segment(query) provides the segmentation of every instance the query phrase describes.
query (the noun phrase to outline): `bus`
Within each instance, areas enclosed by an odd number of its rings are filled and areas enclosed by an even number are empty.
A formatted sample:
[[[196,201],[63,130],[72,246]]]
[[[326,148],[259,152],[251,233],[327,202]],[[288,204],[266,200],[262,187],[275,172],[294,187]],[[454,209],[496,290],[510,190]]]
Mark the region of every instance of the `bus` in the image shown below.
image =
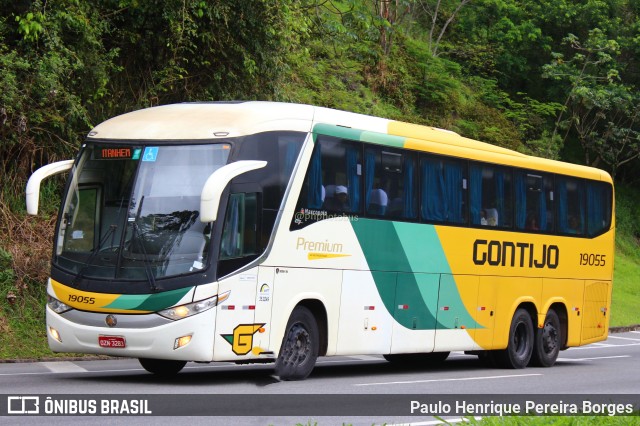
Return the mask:
[[[138,358],[146,371],[165,376],[178,373],[188,362],[272,363],[281,380],[303,380],[311,373],[319,356],[381,355],[390,362],[426,365],[443,361],[454,350],[476,355],[492,366],[515,369],[553,366],[561,350],[607,339],[614,256],[614,194],[611,176],[602,170],[535,157],[466,138],[447,130],[308,105],[249,101],[184,103],[142,109],[109,119],[89,132],[76,159],[45,165],[32,174],[26,189],[28,213],[37,214],[40,181],[57,173],[69,173],[56,227],[46,310],[47,341],[53,352],[85,353]]]

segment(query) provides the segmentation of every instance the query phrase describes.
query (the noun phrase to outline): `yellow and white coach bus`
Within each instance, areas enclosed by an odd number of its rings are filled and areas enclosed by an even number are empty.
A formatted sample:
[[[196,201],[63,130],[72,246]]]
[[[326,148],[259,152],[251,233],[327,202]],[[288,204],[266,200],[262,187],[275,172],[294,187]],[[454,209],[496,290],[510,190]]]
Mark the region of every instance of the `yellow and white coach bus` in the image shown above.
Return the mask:
[[[76,160],[54,163],[35,171],[27,186],[28,212],[37,213],[40,181],[50,175],[70,171],[56,230],[46,312],[48,341],[52,351],[136,357],[149,372],[165,375],[178,373],[188,361],[275,362],[275,373],[284,380],[305,379],[320,356],[378,354],[393,362],[427,363],[444,360],[451,351],[467,351],[501,367],[552,366],[561,350],[607,338],[614,255],[614,210],[612,178],[602,170],[537,158],[459,136],[454,132],[313,106],[262,102],[230,103],[188,103],[150,108],[118,116],[95,127],[88,135]]]

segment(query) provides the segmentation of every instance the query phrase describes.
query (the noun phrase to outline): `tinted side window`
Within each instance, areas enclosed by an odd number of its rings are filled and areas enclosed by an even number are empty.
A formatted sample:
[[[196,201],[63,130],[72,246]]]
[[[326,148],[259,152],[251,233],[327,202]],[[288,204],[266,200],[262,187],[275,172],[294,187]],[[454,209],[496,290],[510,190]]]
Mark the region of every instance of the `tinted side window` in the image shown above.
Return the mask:
[[[365,148],[365,177],[364,186],[365,210],[368,215],[396,219],[414,219],[417,215],[417,172],[415,155],[409,152],[400,152],[383,147],[371,146]]]
[[[586,197],[587,209],[587,230],[589,236],[595,236],[609,229],[611,224],[612,202],[612,189],[610,185],[602,182],[595,182],[591,181],[587,183]]]
[[[553,215],[553,180],[551,176],[537,172],[521,170],[516,170],[514,173],[515,207],[516,206],[515,222],[516,228],[520,230],[550,232],[554,230]]]
[[[480,164],[476,163],[471,165],[470,170],[470,199],[471,221],[472,225],[481,226],[493,226],[503,228],[508,228],[512,227],[512,213],[513,209],[511,183],[511,171],[507,168],[485,164]]]
[[[311,209],[321,209],[333,212],[358,213],[361,211],[362,199],[362,158],[361,148],[359,144],[330,137],[319,136],[316,142],[305,180],[305,185],[301,198],[302,206]]]
[[[466,224],[466,193],[467,183],[465,162],[456,160],[429,156],[424,156],[421,160],[421,216],[423,220],[431,222],[440,222],[456,224]]]
[[[562,234],[581,235],[585,235],[585,221],[586,219],[584,181],[578,179],[558,176],[556,180],[557,209],[558,225],[558,232]]]

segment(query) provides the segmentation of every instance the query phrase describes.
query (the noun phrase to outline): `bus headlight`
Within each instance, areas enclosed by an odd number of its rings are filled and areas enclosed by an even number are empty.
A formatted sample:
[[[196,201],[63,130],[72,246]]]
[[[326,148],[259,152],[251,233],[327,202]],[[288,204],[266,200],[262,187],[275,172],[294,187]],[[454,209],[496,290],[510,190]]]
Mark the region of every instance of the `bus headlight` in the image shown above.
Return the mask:
[[[178,320],[209,310],[225,300],[229,297],[229,291],[220,295],[217,295],[210,298],[195,302],[170,308],[156,312],[160,315],[171,320]]]
[[[50,309],[59,314],[63,313],[72,309],[73,308],[67,305],[55,298],[49,295],[47,295],[47,304]]]

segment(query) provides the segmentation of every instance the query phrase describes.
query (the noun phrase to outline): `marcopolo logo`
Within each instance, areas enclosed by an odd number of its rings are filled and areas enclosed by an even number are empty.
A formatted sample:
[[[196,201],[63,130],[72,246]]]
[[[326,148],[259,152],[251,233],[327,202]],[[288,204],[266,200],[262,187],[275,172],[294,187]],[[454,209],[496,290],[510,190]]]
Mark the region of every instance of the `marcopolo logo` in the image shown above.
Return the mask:
[[[40,414],[40,401],[38,396],[8,396],[7,403],[7,414]]]

